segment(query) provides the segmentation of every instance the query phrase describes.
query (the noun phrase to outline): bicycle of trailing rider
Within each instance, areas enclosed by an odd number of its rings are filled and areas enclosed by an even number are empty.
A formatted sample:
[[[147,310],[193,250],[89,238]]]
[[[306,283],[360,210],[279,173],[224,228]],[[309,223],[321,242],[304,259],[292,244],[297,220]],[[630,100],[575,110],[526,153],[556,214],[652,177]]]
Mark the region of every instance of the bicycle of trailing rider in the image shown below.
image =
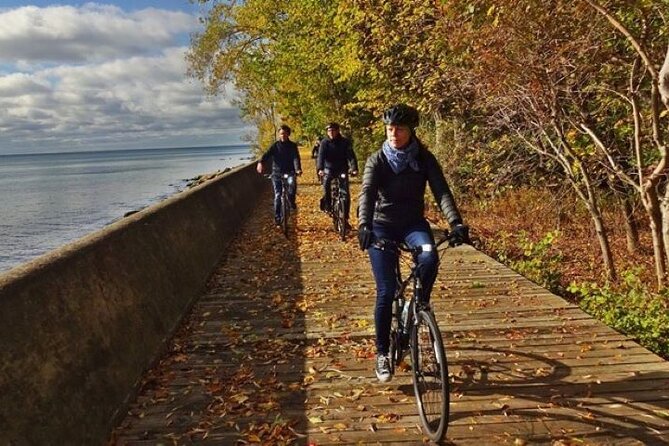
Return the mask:
[[[426,249],[436,249],[445,242],[452,241],[446,236],[434,245],[421,245],[412,249],[404,244],[380,238],[373,243],[373,248],[384,250],[388,249],[397,251],[398,255],[395,270],[397,282],[397,289],[393,299],[389,354],[391,371],[394,374],[396,368],[403,360],[408,349],[411,353],[411,365],[414,391],[420,418],[426,435],[433,441],[439,442],[445,435],[448,425],[450,404],[447,359],[440,331],[433,311],[423,295],[423,290],[420,278],[416,273],[418,255]],[[409,263],[410,271],[407,277],[402,278],[401,263]],[[402,252],[411,254],[411,261],[401,254]],[[410,294],[406,296],[408,289]]]
[[[331,197],[330,207],[334,230],[338,233],[342,241],[344,241],[350,228],[348,221],[346,209],[347,209],[349,197],[348,186],[348,173],[341,173],[341,174],[334,176],[330,184],[330,199]]]
[[[294,174],[283,173],[279,178],[281,185],[281,193],[279,205],[279,216],[277,222],[283,233],[287,236],[288,234],[288,224],[291,208],[291,204],[288,191],[292,183],[294,188],[294,186],[296,179]],[[272,179],[270,175],[268,178]]]

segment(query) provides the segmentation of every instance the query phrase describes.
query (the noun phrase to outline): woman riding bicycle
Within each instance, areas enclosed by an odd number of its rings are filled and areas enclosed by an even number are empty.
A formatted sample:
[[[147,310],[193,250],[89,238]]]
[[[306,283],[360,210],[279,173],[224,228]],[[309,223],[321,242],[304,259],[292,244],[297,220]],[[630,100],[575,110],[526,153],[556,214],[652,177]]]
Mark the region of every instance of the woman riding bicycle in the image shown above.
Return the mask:
[[[453,243],[470,243],[467,227],[463,222],[441,168],[435,157],[415,135],[415,129],[419,123],[419,114],[415,108],[401,103],[386,110],[383,116],[387,138],[380,149],[368,158],[364,171],[358,211],[359,224],[358,235],[361,250],[368,250],[377,289],[375,310],[376,346],[377,352],[375,372],[380,382],[387,382],[392,378],[388,354],[389,350],[392,313],[392,301],[395,293],[396,281],[395,269],[398,252],[393,250],[381,250],[372,246],[374,239],[379,238],[405,243],[410,247],[423,246],[423,252],[417,257],[418,273],[423,285],[424,299],[427,303],[436,277],[438,266],[438,256],[433,247],[435,242],[428,223],[424,216],[425,205],[424,198],[425,188],[428,183],[441,210],[451,226]]]

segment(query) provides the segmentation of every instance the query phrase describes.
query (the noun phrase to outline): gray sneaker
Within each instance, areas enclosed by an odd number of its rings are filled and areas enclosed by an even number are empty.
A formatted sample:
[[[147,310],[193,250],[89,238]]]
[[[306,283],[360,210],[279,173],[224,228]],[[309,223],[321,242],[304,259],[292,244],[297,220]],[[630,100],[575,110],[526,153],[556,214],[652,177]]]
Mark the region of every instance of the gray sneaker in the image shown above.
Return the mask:
[[[390,369],[390,364],[388,356],[381,354],[377,354],[375,371],[378,379],[381,383],[385,383],[390,381],[392,377]]]

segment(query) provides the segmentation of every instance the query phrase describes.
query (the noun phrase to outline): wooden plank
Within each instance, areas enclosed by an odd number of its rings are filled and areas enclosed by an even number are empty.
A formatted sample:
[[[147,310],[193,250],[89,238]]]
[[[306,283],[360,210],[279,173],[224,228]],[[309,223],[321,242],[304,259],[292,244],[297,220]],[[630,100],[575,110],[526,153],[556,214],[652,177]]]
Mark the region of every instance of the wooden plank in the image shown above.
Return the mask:
[[[231,248],[159,364],[145,375],[142,386],[121,424],[115,429],[112,444],[141,446],[206,444],[219,445],[254,444],[343,445],[347,444],[414,445],[425,442],[417,415],[409,371],[399,372],[389,384],[378,384],[372,368],[374,352],[373,308],[375,292],[368,260],[351,239],[345,243],[338,241],[327,218],[314,210],[320,192],[316,185],[300,185],[298,229],[288,240],[273,230],[268,199],[241,229],[240,244]],[[445,250],[432,302],[446,344],[452,383],[450,441],[457,445],[587,444],[616,445],[669,444],[669,364],[631,340],[589,317],[574,305],[559,298],[468,246]],[[307,214],[309,226],[301,219]]]

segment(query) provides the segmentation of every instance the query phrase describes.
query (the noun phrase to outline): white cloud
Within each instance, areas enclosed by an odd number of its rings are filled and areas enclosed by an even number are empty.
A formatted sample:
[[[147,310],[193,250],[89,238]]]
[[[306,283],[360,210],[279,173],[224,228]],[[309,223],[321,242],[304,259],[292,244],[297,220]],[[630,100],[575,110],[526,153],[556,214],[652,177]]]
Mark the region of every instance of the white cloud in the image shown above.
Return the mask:
[[[186,76],[185,47],[172,44],[178,35],[193,30],[195,18],[184,13],[147,9],[129,14],[116,7],[89,4],[79,9],[65,6],[48,8],[24,7],[0,14],[0,59],[22,53],[16,47],[28,47],[38,42],[47,46],[22,55],[22,63],[14,65],[14,72],[0,75],[0,153],[17,153],[29,151],[74,150],[118,147],[123,148],[236,143],[241,134],[249,131],[240,120],[238,110],[230,101],[230,96],[207,97],[199,82]],[[6,29],[7,22],[16,24],[10,31]]]
[[[116,6],[93,4],[87,4],[80,8],[69,6],[55,6],[43,8],[28,6],[6,11],[0,13],[0,60],[21,64],[52,62],[78,63],[132,55],[145,54],[174,43],[176,36],[193,30],[197,25],[197,18],[183,12],[160,10],[152,8],[130,13],[126,13]]]

